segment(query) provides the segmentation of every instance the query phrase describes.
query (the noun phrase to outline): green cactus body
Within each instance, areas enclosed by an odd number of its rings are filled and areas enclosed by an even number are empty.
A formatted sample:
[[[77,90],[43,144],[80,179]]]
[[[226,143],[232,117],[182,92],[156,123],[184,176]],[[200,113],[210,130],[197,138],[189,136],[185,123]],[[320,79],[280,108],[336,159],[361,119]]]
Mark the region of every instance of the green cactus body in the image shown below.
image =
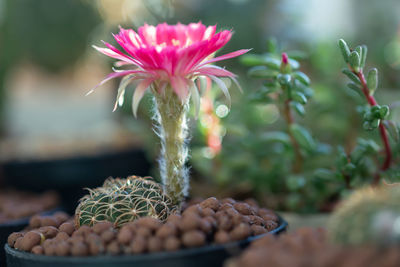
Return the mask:
[[[77,226],[86,225],[92,226],[97,223],[103,221],[109,221],[114,223],[116,227],[120,227],[126,223],[133,221],[141,217],[150,216],[164,221],[174,209],[171,200],[164,192],[161,186],[148,177],[144,178],[135,176],[131,176],[125,179],[115,178],[110,178],[105,181],[102,187],[94,189],[89,189],[89,194],[84,196],[80,201],[75,213],[75,222]]]
[[[328,224],[328,230],[330,239],[336,243],[349,245],[374,244],[383,245],[393,243],[400,243],[400,188],[393,186],[394,187],[376,188],[366,188],[358,190],[354,193],[338,207],[331,217]]]

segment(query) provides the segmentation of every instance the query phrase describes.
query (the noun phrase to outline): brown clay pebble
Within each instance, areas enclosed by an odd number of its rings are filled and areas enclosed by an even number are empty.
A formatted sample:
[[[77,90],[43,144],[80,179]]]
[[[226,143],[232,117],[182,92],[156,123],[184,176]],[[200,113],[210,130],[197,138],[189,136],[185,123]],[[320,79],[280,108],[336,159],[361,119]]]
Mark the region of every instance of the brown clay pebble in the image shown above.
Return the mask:
[[[217,222],[215,218],[210,216],[206,216],[208,217],[204,217],[203,220],[207,220],[210,224],[212,228],[215,228],[217,224]]]
[[[264,221],[271,221],[278,222],[279,220],[278,216],[276,214],[272,214],[272,213],[270,214],[262,214],[261,217],[262,217]]]
[[[59,230],[66,233],[71,236],[74,231],[75,231],[75,227],[74,227],[73,223],[69,222],[65,222],[60,225]]]
[[[64,241],[68,239],[69,237],[70,236],[66,233],[64,232],[60,232],[56,235],[55,239],[59,241]]]
[[[242,222],[245,223],[249,224],[250,226],[252,223],[252,222],[250,218],[251,215],[246,216],[248,215],[242,215]]]
[[[200,228],[204,233],[209,234],[212,230],[212,226],[210,222],[208,220],[202,219],[200,222]]]
[[[120,246],[118,242],[114,240],[115,241],[113,241],[107,245],[107,246],[106,250],[108,254],[114,255],[118,255],[121,251]]]
[[[169,236],[176,236],[177,233],[177,229],[175,225],[171,223],[166,223],[163,225],[157,230],[156,235],[157,237],[162,238],[166,238]]]
[[[115,238],[116,234],[114,230],[108,229],[109,230],[105,230],[101,235],[101,238],[103,242],[108,243],[110,242]]]
[[[65,222],[69,219],[69,215],[67,213],[63,212],[56,212],[53,216],[58,223],[60,225]]]
[[[220,205],[220,202],[214,197],[210,197],[200,203],[201,209],[202,207],[204,211],[205,208],[209,208],[213,210],[213,211],[217,211]]]
[[[74,242],[71,248],[71,254],[74,256],[87,256],[89,251],[88,252],[88,247],[82,242],[76,242],[75,244]]]
[[[252,198],[248,198],[250,199],[246,199],[245,202],[251,206],[251,207],[257,209],[258,211],[259,207],[259,206],[256,200]]]
[[[162,243],[160,238],[156,237],[152,236],[154,237],[150,237],[148,241],[148,250],[151,252],[157,252],[162,250]]]
[[[132,232],[129,227],[125,226],[123,227],[122,227],[118,233],[117,239],[120,244],[125,244],[123,245],[130,243],[133,237],[133,236]]]
[[[233,199],[231,198],[225,198],[221,200],[221,204],[222,202],[223,204],[226,203],[232,204],[232,205],[236,203],[237,202]]]
[[[8,238],[7,242],[10,247],[14,247],[15,243],[17,239],[18,238],[23,236],[23,233],[19,232],[15,232],[11,234],[8,237]]]
[[[233,217],[238,215],[242,215],[233,207],[228,208],[224,209],[224,212],[230,216]]]
[[[57,227],[59,226],[59,224],[56,219],[50,216],[44,216],[42,217],[41,218],[41,225],[42,227],[46,226],[50,226]]]
[[[146,239],[140,236],[138,236],[134,238],[131,244],[131,249],[132,253],[137,254],[139,254],[145,252],[147,249],[147,244]]]
[[[122,227],[126,227],[128,228],[134,233],[136,229],[138,226],[136,222],[137,221],[132,221],[134,222],[129,222],[123,225],[125,226]]]
[[[44,254],[44,250],[42,246],[38,245],[34,247],[33,247],[31,251],[33,254],[40,255]]]
[[[234,204],[234,208],[240,213],[244,215],[253,215],[254,213],[254,212],[250,205],[246,203],[241,202],[243,203],[236,203]]]
[[[152,230],[155,230],[162,225],[161,221],[155,218],[149,217],[142,217],[136,221],[138,226],[146,227]]]
[[[74,235],[68,239],[68,242],[72,244],[82,242],[84,242],[85,238],[83,236],[79,235],[75,235],[74,237]]]
[[[261,216],[267,214],[274,214],[274,211],[271,210],[266,208],[260,208],[258,212],[259,215]]]
[[[88,242],[89,247],[89,251],[91,255],[97,255],[103,253],[105,249],[104,246],[104,245],[101,239],[98,235],[94,234],[89,234],[86,239],[87,244]]]
[[[253,224],[255,225],[251,225],[251,229],[253,233],[253,235],[260,235],[268,232],[265,228],[259,225]]]
[[[203,212],[202,213],[204,217],[209,216],[213,216],[215,215],[215,211],[213,209],[209,208],[203,208]]]
[[[175,224],[175,223],[179,223],[181,219],[181,215],[177,214],[173,214],[169,216],[167,220],[167,222],[169,222]]]
[[[259,225],[259,226],[264,225],[264,221],[261,217],[254,215],[249,215],[248,217],[250,220],[250,224],[254,224]]]
[[[26,251],[31,251],[32,248],[37,245],[40,245],[41,240],[41,236],[40,233],[33,231],[28,231],[23,237],[22,242],[21,240],[21,245],[19,249]]]
[[[182,239],[183,244],[187,247],[196,247],[204,245],[206,240],[206,237],[204,233],[198,230],[192,230],[194,231],[190,231],[183,234]]]
[[[226,230],[226,231],[230,230],[233,224],[232,220],[228,217],[228,215],[222,212],[217,212],[217,218],[218,228],[222,230]]]
[[[72,235],[74,236],[76,235],[80,236],[79,235],[83,236],[87,235],[92,232],[92,228],[86,225],[84,225],[80,226]]]
[[[238,213],[233,216],[231,216],[231,219],[233,223],[234,226],[235,224],[235,226],[240,224],[241,223],[249,223],[250,225],[250,218],[249,220],[248,216],[243,215],[239,213]]]
[[[22,244],[23,236],[19,237],[18,237],[15,242],[14,244],[14,248],[22,250],[21,246]]]
[[[219,210],[221,211],[229,209],[233,209],[233,205],[229,203],[224,203],[220,206]]]
[[[100,222],[95,224],[92,228],[95,233],[100,234],[107,230],[110,230],[108,229],[113,228],[113,224],[111,222],[105,221],[104,222]]]
[[[39,228],[38,231],[44,235],[46,239],[53,238],[57,235],[58,231],[59,232],[57,228],[53,226],[44,226]]]
[[[179,249],[181,245],[181,244],[180,240],[176,237],[175,236],[171,236],[167,238],[166,238],[164,242],[164,249],[167,251],[174,251]]]
[[[136,235],[142,237],[142,238],[146,238],[150,236],[151,236],[151,230],[149,228],[145,227],[142,226],[142,227],[137,228],[136,231]]]
[[[32,228],[39,228],[41,225],[41,219],[40,215],[35,215],[31,217],[29,222],[29,226]]]
[[[260,247],[273,245],[276,241],[277,240],[276,236],[272,235],[265,235],[265,236],[252,242],[251,246],[254,247]]]
[[[43,246],[45,255],[52,256],[56,254],[55,248],[53,240],[48,239],[43,242]]]
[[[65,256],[69,255],[70,251],[70,246],[67,242],[63,241],[61,242],[56,242],[58,243],[54,244],[55,246],[55,254],[58,256]]]
[[[269,231],[271,231],[275,229],[278,225],[275,221],[269,220],[270,221],[266,221],[265,224],[265,228]]]
[[[233,240],[241,240],[245,239],[251,235],[251,229],[249,225],[244,223],[237,225],[231,232],[230,235]]]
[[[219,231],[215,233],[214,238],[214,239],[217,244],[221,244],[230,242],[231,240],[229,233],[225,231]]]
[[[182,215],[185,216],[189,214],[203,215],[202,214],[202,209],[199,204],[195,204],[195,205],[190,206],[186,209],[183,211]]]
[[[183,217],[179,225],[179,229],[183,231],[188,231],[197,229],[200,225],[201,221],[201,219],[198,214],[194,213],[186,213]]]

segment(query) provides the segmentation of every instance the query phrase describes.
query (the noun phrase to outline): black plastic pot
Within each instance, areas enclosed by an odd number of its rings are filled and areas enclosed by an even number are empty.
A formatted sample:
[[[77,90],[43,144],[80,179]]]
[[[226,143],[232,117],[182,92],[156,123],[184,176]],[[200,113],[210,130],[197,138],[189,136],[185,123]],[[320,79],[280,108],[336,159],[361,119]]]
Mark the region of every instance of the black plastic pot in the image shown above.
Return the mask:
[[[33,160],[28,161],[16,160],[3,163],[2,167],[6,185],[15,187],[21,190],[37,191],[50,190],[55,190],[61,195],[63,207],[70,213],[73,213],[77,202],[86,192],[82,188],[91,188],[101,186],[106,178],[110,176],[117,177],[125,177],[131,175],[145,176],[150,174],[150,164],[145,155],[144,150],[137,148],[129,148],[123,151],[111,152],[111,151],[89,156],[81,156],[59,159]]]
[[[109,255],[88,257],[63,257],[39,255],[20,251],[13,249],[6,244],[5,247],[8,267],[50,267],[54,266],[61,267],[116,267],[156,267],[160,266],[165,267],[220,267],[227,258],[236,255],[249,245],[251,241],[258,239],[265,235],[260,235],[243,240],[222,245],[211,245],[198,248],[185,249],[173,252],[162,252],[149,254],[137,255],[107,256]],[[287,225],[286,221],[281,218],[278,228],[266,234],[278,234],[286,231]]]
[[[14,220],[0,224],[0,242],[1,246],[2,246],[7,243],[7,241],[8,237],[11,233],[20,231],[28,225],[30,217]],[[5,256],[4,250],[0,250],[0,267],[5,266],[6,261]],[[44,215],[48,215],[52,214],[57,211],[62,210],[57,208],[50,211],[45,212],[41,213]]]
[[[28,225],[29,221],[28,217],[23,219],[20,219],[0,224],[0,244],[3,245],[8,242],[7,241],[8,237],[11,233],[16,232],[21,230]],[[0,266],[5,266],[6,261],[5,256],[5,252],[1,250],[0,255]]]

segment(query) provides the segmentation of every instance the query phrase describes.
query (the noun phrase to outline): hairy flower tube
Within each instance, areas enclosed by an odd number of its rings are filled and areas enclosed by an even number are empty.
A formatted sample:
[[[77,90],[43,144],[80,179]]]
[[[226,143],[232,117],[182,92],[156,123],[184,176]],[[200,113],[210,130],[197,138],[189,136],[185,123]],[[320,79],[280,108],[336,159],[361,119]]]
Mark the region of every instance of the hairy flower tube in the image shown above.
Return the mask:
[[[127,69],[117,70],[110,74],[100,83],[87,94],[90,94],[96,88],[111,79],[118,77],[123,77],[119,87],[114,109],[123,102],[125,89],[129,83],[134,81],[138,82],[132,98],[132,107],[135,117],[140,100],[148,89],[154,95],[156,130],[161,140],[161,156],[159,162],[162,182],[168,195],[178,204],[187,196],[189,186],[188,175],[188,170],[185,165],[188,156],[187,139],[187,114],[189,106],[189,98],[192,98],[197,113],[200,101],[200,92],[204,91],[205,84],[204,80],[210,79],[216,83],[230,103],[230,97],[228,89],[220,77],[229,77],[238,85],[233,73],[220,67],[210,64],[215,62],[235,57],[245,53],[249,50],[240,50],[220,56],[214,57],[215,52],[225,46],[232,36],[232,31],[226,30],[216,33],[216,26],[207,27],[200,22],[198,23],[169,25],[165,23],[154,26],[145,24],[136,31],[121,28],[119,33],[113,36],[124,52],[104,41],[106,48],[93,47],[98,51],[110,57],[117,59],[116,67],[127,67]]]

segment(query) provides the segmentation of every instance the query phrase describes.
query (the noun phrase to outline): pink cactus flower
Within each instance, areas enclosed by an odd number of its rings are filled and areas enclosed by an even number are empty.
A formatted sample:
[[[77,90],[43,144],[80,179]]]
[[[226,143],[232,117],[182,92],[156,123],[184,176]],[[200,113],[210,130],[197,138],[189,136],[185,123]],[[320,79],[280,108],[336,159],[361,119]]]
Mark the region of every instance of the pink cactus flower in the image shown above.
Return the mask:
[[[105,79],[94,88],[87,93],[92,93],[94,89],[111,79],[124,76],[120,84],[114,110],[122,103],[126,86],[131,82],[137,80],[138,84],[135,90],[132,102],[133,111],[136,117],[137,107],[148,87],[160,94],[165,90],[173,90],[183,102],[191,95],[198,111],[200,99],[199,94],[200,78],[204,77],[213,81],[220,87],[226,97],[230,101],[229,91],[220,77],[229,77],[238,85],[235,74],[223,68],[210,64],[215,62],[239,56],[247,52],[247,48],[213,58],[215,52],[225,46],[232,36],[232,31],[226,30],[216,33],[216,26],[207,27],[200,22],[198,23],[169,25],[165,23],[154,26],[146,24],[139,28],[137,33],[131,29],[120,28],[120,32],[113,36],[118,44],[123,48],[124,52],[122,52],[107,42],[103,42],[107,48],[93,47],[103,54],[118,60],[115,64],[116,67],[126,66],[130,69],[116,70],[105,77]]]

